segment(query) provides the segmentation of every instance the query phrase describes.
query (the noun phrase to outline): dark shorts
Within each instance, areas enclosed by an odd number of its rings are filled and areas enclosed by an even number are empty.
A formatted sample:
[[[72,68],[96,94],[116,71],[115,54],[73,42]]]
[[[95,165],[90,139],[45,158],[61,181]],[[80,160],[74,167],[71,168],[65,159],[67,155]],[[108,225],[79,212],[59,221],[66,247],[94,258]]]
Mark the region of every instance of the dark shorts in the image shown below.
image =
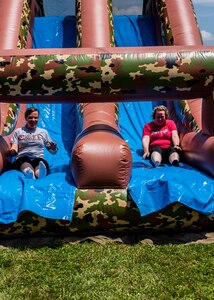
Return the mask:
[[[22,164],[26,162],[30,163],[33,167],[34,169],[38,166],[40,161],[43,161],[47,169],[48,172],[49,170],[49,166],[46,160],[42,158],[40,158],[30,159],[30,158],[26,156],[22,156],[24,157],[21,157],[14,161],[11,165],[11,169],[18,170],[20,170]]]
[[[177,149],[176,149],[173,147],[165,148],[161,148],[158,146],[151,148],[150,151],[151,154],[155,151],[161,154],[162,158],[162,162],[167,163],[169,162],[169,157],[171,154],[176,152],[177,153],[178,153]]]

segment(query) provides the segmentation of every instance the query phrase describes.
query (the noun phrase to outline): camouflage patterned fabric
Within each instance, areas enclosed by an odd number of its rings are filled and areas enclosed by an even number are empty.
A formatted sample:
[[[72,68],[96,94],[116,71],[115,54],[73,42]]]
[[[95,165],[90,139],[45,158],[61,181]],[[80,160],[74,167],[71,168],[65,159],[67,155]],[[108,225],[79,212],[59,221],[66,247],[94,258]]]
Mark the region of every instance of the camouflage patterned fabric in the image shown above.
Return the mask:
[[[20,28],[20,32],[17,45],[17,48],[21,49],[26,48],[28,35],[29,31],[30,20],[31,12],[31,6],[32,0],[25,0],[23,4],[23,6],[21,18]]]
[[[174,38],[172,32],[172,30],[170,24],[167,10],[166,1],[164,0],[157,0],[157,4],[158,12],[159,13],[162,26],[162,27],[164,34],[166,45],[174,45]]]
[[[136,232],[143,233],[154,231],[158,232],[171,230],[173,231],[190,230],[208,230],[210,231],[214,229],[214,217],[205,216],[179,203],[175,203],[170,205],[158,212],[153,213],[144,217],[140,217],[139,211],[135,204],[125,190],[77,190],[72,221],[46,219],[27,211],[21,213],[16,223],[0,224],[0,237],[9,236],[46,235],[54,234],[55,235],[82,235],[113,233],[132,233]]]
[[[201,131],[193,116],[189,107],[188,101],[184,100],[180,100],[182,101],[175,101],[174,106],[175,104],[176,109],[180,110],[179,114],[180,116],[182,125],[185,127],[188,132],[192,132],[193,131],[197,132],[197,133]]]
[[[113,16],[112,0],[108,0],[108,9],[109,23],[110,39],[110,43],[111,47],[114,47],[115,45],[114,31]]]
[[[0,92],[1,96],[36,96],[41,95],[45,96],[50,95],[63,97],[64,96],[76,98],[79,94],[87,102],[87,97],[108,95],[112,101],[112,95],[128,96],[142,96],[144,100],[150,95],[161,98],[169,98],[176,94],[181,98],[185,95],[193,98],[197,94],[199,98],[202,94],[210,95],[214,89],[214,51],[204,49],[204,51],[198,52],[185,50],[178,52],[173,51],[173,47],[171,53],[165,52],[160,54],[157,49],[153,52],[145,53],[145,50],[140,53],[124,53],[65,55],[17,55],[16,57],[4,56],[0,56]],[[114,48],[112,48],[112,52],[121,51]]]
[[[77,46],[79,49],[82,45],[82,32],[81,15],[81,0],[76,0],[76,19],[77,35]]]
[[[13,131],[16,125],[18,119],[20,107],[20,105],[15,103],[11,103],[9,106],[5,124],[4,125],[1,135],[4,136],[10,135]]]

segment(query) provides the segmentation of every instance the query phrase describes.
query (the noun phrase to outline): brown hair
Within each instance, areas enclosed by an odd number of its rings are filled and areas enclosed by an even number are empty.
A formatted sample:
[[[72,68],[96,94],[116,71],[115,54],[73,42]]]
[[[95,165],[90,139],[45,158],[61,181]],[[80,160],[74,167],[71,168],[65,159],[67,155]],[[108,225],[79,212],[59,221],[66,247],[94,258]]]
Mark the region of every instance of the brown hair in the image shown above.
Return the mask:
[[[27,108],[24,115],[25,115],[25,120],[27,120],[28,116],[33,112],[38,112],[38,116],[39,114],[39,110],[38,109],[34,107],[29,107],[31,108]]]
[[[155,119],[156,112],[159,111],[164,111],[165,113],[166,118],[167,120],[169,116],[169,112],[167,108],[168,107],[163,106],[165,105],[159,105],[161,106],[156,106],[153,110],[152,114],[152,118]]]

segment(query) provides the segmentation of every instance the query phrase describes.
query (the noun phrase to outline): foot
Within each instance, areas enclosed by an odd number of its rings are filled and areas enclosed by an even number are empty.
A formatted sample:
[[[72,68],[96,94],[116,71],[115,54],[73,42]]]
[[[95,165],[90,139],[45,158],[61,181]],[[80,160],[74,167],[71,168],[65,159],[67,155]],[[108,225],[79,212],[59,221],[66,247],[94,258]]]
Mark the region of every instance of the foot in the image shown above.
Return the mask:
[[[174,160],[172,163],[172,166],[178,167],[179,165],[179,161],[178,160]]]
[[[165,166],[160,162],[156,161],[154,164],[154,167],[158,167]]]
[[[47,174],[47,170],[45,165],[42,160],[41,162],[40,160],[39,165],[39,169],[38,178],[40,179],[44,178]]]
[[[24,172],[26,178],[31,179],[35,179],[35,176],[33,170],[29,167],[25,169],[27,170]]]

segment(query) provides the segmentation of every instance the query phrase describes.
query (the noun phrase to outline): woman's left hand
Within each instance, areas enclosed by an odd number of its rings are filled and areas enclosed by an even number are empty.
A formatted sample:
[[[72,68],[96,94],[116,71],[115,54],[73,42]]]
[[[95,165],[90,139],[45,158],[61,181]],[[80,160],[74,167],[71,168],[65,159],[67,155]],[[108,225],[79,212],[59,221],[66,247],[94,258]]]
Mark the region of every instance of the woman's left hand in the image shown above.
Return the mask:
[[[174,148],[179,151],[182,151],[182,149],[179,145],[175,145]]]
[[[50,142],[49,147],[48,149],[51,154],[56,154],[58,150],[57,145],[56,143],[52,142]]]
[[[49,145],[49,150],[57,150],[57,144],[53,142],[50,142]]]

